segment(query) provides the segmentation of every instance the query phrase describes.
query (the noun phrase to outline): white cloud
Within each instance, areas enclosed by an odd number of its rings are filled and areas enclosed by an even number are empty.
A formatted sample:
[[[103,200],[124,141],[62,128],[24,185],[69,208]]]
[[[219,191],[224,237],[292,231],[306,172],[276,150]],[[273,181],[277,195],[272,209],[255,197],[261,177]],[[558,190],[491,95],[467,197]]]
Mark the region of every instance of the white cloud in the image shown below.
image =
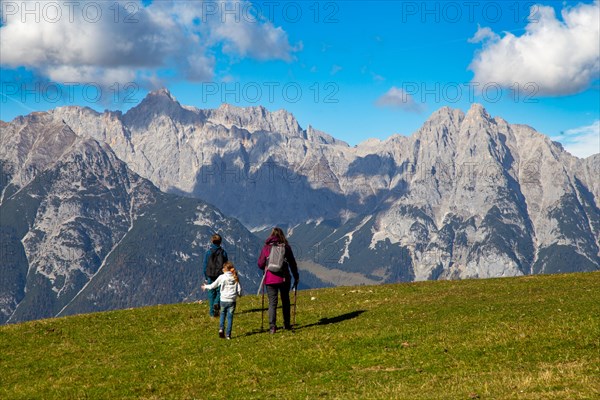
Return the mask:
[[[517,82],[522,87],[530,82],[537,85],[539,95],[566,95],[580,92],[588,88],[590,84],[600,78],[600,1],[596,0],[593,4],[585,4],[581,3],[571,7],[566,7],[561,11],[562,21],[557,19],[554,9],[549,6],[534,6],[523,36],[516,36],[507,31],[502,38],[496,34],[489,28],[479,28],[470,42],[475,43],[483,41],[483,47],[475,56],[469,68],[475,73],[473,82],[481,84],[496,83],[509,88]]]
[[[376,101],[376,105],[383,107],[388,107],[400,109],[407,111],[414,112],[420,112],[424,111],[424,105],[417,103],[411,95],[407,93],[402,89],[393,86],[383,95]]]
[[[486,40],[491,40],[495,41],[500,39],[501,38],[488,27],[482,27],[478,25],[478,29],[474,36],[467,41],[470,43],[479,43]]]
[[[133,82],[136,78],[135,71],[127,67],[111,68],[104,68],[86,65],[70,66],[72,65],[53,65],[44,69],[44,74],[52,81],[66,83],[95,83],[104,86],[108,86],[113,83],[117,82],[121,83],[128,82]]]
[[[22,22],[22,12],[3,14],[3,25],[0,29],[1,66],[11,68],[23,66],[47,78],[60,82],[93,82],[106,85],[134,81],[151,85],[159,71],[165,71],[179,79],[195,81],[211,80],[214,74],[215,64],[214,48],[220,45],[227,54],[264,60],[279,59],[290,61],[293,52],[302,48],[290,46],[286,32],[267,21],[231,17],[222,19],[222,12],[230,2],[210,2],[217,6],[217,12],[202,16],[206,9],[202,2],[156,1],[145,7],[139,0],[123,2],[72,2],[75,11],[70,13],[67,3],[56,2],[61,7],[62,17],[55,22],[45,18],[42,10],[39,22],[32,15]],[[98,21],[90,22],[82,11],[86,4],[92,4],[96,7],[102,7],[102,16]],[[14,2],[19,7],[40,7],[41,1]],[[119,13],[114,8],[117,3]]]
[[[229,17],[225,22],[217,21],[211,25],[210,31],[212,39],[216,42],[223,42],[223,51],[230,54],[238,55],[242,57],[248,56],[260,60],[281,59],[279,60],[291,61],[291,53],[299,49],[293,47],[289,44],[287,33],[280,27],[275,27],[269,22],[264,24],[250,23],[240,23]]]
[[[82,9],[73,8],[71,12],[72,22],[68,16],[69,8],[62,9],[62,17],[54,22],[42,17],[37,24],[33,17],[26,18],[23,23],[21,13],[5,16],[6,25],[0,28],[0,45],[2,49],[2,67],[23,66],[34,70],[43,76],[59,82],[71,82],[107,84],[118,82],[122,83],[136,80],[138,70],[141,75],[146,75],[148,71],[171,67],[189,70],[191,66],[187,64],[188,57],[197,57],[203,54],[205,49],[197,44],[183,29],[167,19],[160,18],[152,7],[144,8],[140,5],[134,16],[135,21],[125,22],[125,16],[129,14],[119,3],[119,11],[123,18],[116,19],[113,14],[114,3],[102,2],[95,2],[93,7],[102,7],[102,17],[97,21],[86,19]],[[35,5],[42,2],[23,2],[22,8]],[[212,74],[203,74],[200,79],[210,78]]]
[[[576,156],[581,158],[585,158],[594,154],[600,153],[600,120],[597,120],[591,125],[573,129],[562,132],[560,136],[556,136],[551,138],[553,140],[561,143],[567,151]]]

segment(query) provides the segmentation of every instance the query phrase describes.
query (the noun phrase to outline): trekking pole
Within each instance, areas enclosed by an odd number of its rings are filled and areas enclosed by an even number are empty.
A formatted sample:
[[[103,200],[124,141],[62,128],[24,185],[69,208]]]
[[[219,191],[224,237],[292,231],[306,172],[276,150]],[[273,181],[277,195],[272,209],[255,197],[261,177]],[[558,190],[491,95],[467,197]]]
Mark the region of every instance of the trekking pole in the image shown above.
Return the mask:
[[[261,332],[264,331],[264,287],[263,285],[262,292],[262,298],[261,315]]]
[[[262,281],[261,282],[262,292],[262,296],[261,315],[261,332],[265,331],[264,330],[264,302],[265,288],[264,281],[266,274],[266,267],[264,272]]]

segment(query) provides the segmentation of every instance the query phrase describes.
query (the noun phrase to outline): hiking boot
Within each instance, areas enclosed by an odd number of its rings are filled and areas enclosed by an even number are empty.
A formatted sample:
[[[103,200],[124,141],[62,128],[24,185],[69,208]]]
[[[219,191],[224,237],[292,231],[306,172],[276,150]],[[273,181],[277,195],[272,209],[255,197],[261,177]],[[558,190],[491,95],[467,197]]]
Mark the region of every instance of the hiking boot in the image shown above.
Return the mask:
[[[219,330],[219,337],[221,338],[225,338],[225,334],[223,330]]]
[[[271,327],[270,330],[270,334],[275,334],[277,330],[277,328],[275,327]]]

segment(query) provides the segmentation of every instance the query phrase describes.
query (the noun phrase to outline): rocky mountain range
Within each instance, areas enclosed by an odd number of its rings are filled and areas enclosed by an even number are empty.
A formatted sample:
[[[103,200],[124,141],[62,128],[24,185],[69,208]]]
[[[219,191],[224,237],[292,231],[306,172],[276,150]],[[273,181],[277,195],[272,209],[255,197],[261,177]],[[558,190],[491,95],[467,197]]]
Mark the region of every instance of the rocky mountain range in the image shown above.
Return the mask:
[[[200,200],[163,193],[150,182],[132,171],[118,158],[107,144],[88,137],[78,136],[63,122],[46,113],[35,113],[2,125],[2,201],[0,205],[1,236],[0,323],[13,322],[79,313],[200,299],[202,295],[200,288],[202,259],[211,235],[217,231],[221,232],[230,256],[237,265],[247,290],[256,290],[261,277],[254,264],[260,244],[253,235],[236,220],[225,216],[212,206]]]
[[[256,285],[255,256],[268,229],[275,225],[286,227],[300,265],[305,286],[347,285],[432,279],[464,279],[600,269],[600,154],[581,160],[529,126],[511,124],[475,104],[466,112],[446,108],[439,109],[411,136],[394,135],[384,141],[370,140],[353,147],[309,126],[304,130],[290,113],[283,110],[271,112],[262,107],[240,108],[225,104],[217,109],[205,110],[181,105],[166,89],[153,92],[129,112],[98,112],[82,107],[61,107],[45,113],[35,113],[1,124],[0,173],[2,188],[0,207],[3,253],[0,287],[0,322],[196,298],[199,258],[212,230],[223,232],[249,281]]]

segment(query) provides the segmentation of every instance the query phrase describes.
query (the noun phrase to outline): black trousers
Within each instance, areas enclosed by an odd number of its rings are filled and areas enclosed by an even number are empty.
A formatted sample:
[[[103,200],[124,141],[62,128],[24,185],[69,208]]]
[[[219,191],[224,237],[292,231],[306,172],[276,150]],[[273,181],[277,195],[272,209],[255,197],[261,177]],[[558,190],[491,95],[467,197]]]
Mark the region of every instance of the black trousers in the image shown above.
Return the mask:
[[[266,285],[267,293],[269,301],[269,307],[268,312],[270,328],[276,327],[276,315],[278,303],[278,293],[280,293],[282,305],[284,324],[285,328],[291,328],[290,319],[290,299],[289,295],[290,287],[290,282],[285,282],[277,285]]]

